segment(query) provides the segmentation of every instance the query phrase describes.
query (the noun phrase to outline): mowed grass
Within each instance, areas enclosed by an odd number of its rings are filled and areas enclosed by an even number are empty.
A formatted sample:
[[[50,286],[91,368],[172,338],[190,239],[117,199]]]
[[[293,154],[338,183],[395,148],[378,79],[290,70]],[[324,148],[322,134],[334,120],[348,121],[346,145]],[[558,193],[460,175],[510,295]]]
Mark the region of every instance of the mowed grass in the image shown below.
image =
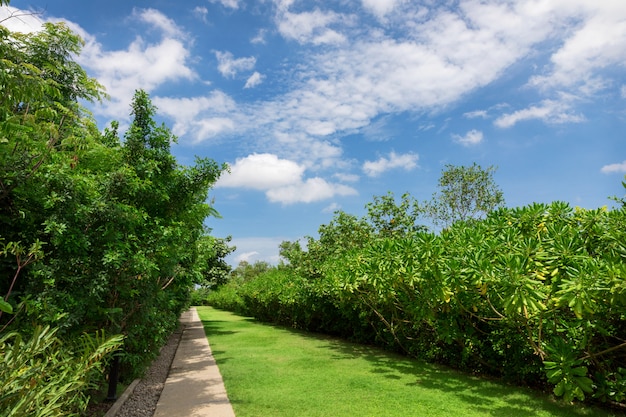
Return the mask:
[[[215,358],[222,374],[228,395],[237,417],[307,416],[344,417],[471,416],[541,417],[546,416],[612,416],[610,412],[587,407],[564,405],[533,391],[470,376],[370,347],[354,344],[328,337],[260,323],[252,319],[208,307],[196,307],[203,323]]]

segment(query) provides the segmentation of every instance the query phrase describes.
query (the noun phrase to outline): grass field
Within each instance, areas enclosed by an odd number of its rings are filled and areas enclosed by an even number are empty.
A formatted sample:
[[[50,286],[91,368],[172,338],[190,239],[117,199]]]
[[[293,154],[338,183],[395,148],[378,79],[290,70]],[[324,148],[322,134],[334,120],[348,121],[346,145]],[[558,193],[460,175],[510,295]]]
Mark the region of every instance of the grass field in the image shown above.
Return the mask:
[[[533,391],[470,376],[370,347],[353,344],[332,338],[259,323],[252,319],[207,307],[197,307],[215,357],[221,371],[227,391],[237,417],[314,417],[354,417],[461,416],[465,417],[480,416],[532,417],[553,416],[613,416],[610,412],[578,406],[563,405]]]

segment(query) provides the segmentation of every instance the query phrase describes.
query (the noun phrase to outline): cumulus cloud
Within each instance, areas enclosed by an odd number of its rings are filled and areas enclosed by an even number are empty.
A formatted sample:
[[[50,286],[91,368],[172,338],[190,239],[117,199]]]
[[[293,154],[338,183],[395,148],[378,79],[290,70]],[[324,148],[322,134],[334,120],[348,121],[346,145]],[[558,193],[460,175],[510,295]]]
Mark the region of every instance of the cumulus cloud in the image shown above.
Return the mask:
[[[303,176],[306,168],[290,160],[282,159],[272,154],[254,154],[247,157],[238,159],[231,167],[231,172],[222,176],[214,186],[219,187],[233,187],[254,189],[264,191],[269,201],[285,204],[308,203],[325,200],[337,196],[356,195],[356,190],[351,187],[336,183],[331,183],[319,177],[310,178],[305,180]]]
[[[245,89],[252,88],[253,88],[259,85],[263,80],[264,76],[258,72],[255,71],[248,79],[245,84],[244,87]]]
[[[216,187],[231,187],[250,188],[260,190],[265,190],[300,183],[306,167],[289,160],[278,158],[276,155],[264,153],[266,154],[256,154],[250,155],[244,158],[239,158],[230,168],[230,173],[222,175],[216,185]]]
[[[584,121],[585,117],[581,114],[576,114],[568,103],[564,101],[544,100],[538,105],[534,105],[524,109],[515,111],[512,113],[505,114],[497,118],[494,122],[495,125],[502,128],[510,128],[519,122],[536,119],[548,123],[556,124],[565,123],[578,123]]]
[[[402,169],[406,171],[409,171],[417,167],[418,155],[413,153],[409,153],[400,155],[394,152],[390,152],[389,157],[382,157],[375,161],[367,161],[363,164],[362,168],[365,174],[371,177],[376,177],[389,170],[396,169]]]
[[[252,57],[235,58],[231,52],[226,52],[216,51],[215,54],[218,61],[218,70],[225,78],[234,78],[238,72],[252,70],[256,63],[256,58]]]
[[[606,174],[621,173],[626,173],[626,160],[620,163],[615,163],[606,165],[601,168],[601,172]]]
[[[294,184],[283,187],[274,188],[267,191],[266,195],[271,202],[279,202],[285,204],[291,204],[300,202],[309,203],[325,200],[338,195],[343,196],[356,195],[357,191],[353,188],[342,184],[336,184],[330,183],[318,177],[307,179],[307,180],[298,184]]]
[[[453,140],[458,143],[464,146],[472,146],[480,144],[483,140],[483,133],[480,131],[474,129],[469,131],[463,136],[455,134],[452,135]]]
[[[86,42],[76,61],[103,85],[110,97],[109,101],[95,105],[94,113],[119,120],[128,119],[128,109],[135,89],[141,89],[151,92],[167,82],[176,82],[182,80],[195,81],[198,76],[191,66],[191,54],[189,48],[190,36],[171,19],[158,10],[149,8],[145,9],[135,8],[127,18],[129,25],[145,28],[144,36],[138,36],[124,49],[108,50],[93,36],[76,23],[53,17],[46,17],[45,21],[56,22],[63,21]],[[20,30],[30,32],[40,30],[42,22],[34,16],[22,15],[27,12],[9,7],[1,7],[0,13],[11,13],[22,14],[18,19],[10,18],[2,24],[13,30]]]
[[[181,28],[160,12],[152,9],[136,9],[129,19],[138,24],[143,23],[161,35],[156,40],[148,40],[137,36],[125,49],[109,51],[104,48],[95,38],[76,26],[72,27],[85,39],[86,43],[82,53],[76,60],[104,85],[111,99],[96,108],[96,113],[123,120],[128,117],[128,107],[132,99],[133,92],[138,88],[151,92],[161,85],[182,80],[196,80],[197,74],[191,67],[191,54],[188,48],[188,37]]]

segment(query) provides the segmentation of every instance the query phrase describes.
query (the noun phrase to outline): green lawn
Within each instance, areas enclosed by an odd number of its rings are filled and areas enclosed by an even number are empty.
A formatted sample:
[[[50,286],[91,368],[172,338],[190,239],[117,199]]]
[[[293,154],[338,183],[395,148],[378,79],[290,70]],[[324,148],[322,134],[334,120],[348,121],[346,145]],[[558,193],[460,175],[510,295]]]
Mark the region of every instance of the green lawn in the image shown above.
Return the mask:
[[[197,307],[237,417],[306,416],[345,417],[470,416],[540,417],[545,416],[609,416],[613,414],[601,410],[563,405],[529,390],[509,386],[469,376],[369,347],[353,344],[327,337],[259,323],[251,319],[208,307]]]

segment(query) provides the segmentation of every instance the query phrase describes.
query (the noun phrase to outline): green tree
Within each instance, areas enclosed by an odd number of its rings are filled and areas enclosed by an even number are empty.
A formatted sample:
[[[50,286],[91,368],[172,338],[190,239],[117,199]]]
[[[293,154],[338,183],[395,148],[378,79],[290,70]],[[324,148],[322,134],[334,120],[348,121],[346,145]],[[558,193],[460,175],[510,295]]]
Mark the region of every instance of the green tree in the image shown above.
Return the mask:
[[[504,199],[502,191],[496,184],[493,178],[496,168],[491,166],[485,170],[475,163],[471,166],[460,166],[446,165],[438,182],[439,191],[434,194],[430,202],[425,203],[425,212],[436,225],[446,227],[457,221],[464,221],[482,218],[495,209],[504,206]]]
[[[425,231],[426,227],[417,223],[422,213],[422,210],[418,203],[407,193],[402,195],[399,204],[391,191],[387,195],[379,196],[375,196],[372,202],[368,203],[366,207],[368,215],[366,219],[372,226],[376,234],[380,237],[400,237],[407,236],[419,231]]]
[[[59,337],[71,339],[82,333],[101,329],[126,335],[124,360],[129,374],[135,373],[152,356],[174,326],[182,309],[188,305],[191,289],[205,281],[209,263],[220,257],[219,242],[208,238],[204,222],[207,217],[218,213],[208,202],[209,189],[226,167],[208,158],[198,158],[193,166],[180,166],[169,150],[176,139],[166,126],[154,123],[156,109],[145,92],[137,90],[131,108],[132,123],[122,141],[118,136],[116,122],[102,133],[78,102],[101,99],[106,95],[96,80],[90,78],[73,59],[80,51],[83,42],[63,24],[46,24],[40,32],[29,34],[12,33],[0,26],[0,83],[3,93],[0,99],[0,256],[0,292],[2,296],[0,329],[32,331],[37,324],[57,326]]]
[[[237,266],[231,273],[230,279],[237,282],[242,283],[248,282],[253,280],[263,274],[273,269],[272,265],[267,262],[263,261],[256,261],[252,264],[246,261],[241,261]]]
[[[227,283],[230,278],[232,270],[231,266],[227,263],[225,259],[228,255],[236,250],[236,246],[227,246],[232,238],[229,236],[225,238],[214,238],[210,236],[204,236],[201,241],[201,245],[205,250],[206,268],[203,272],[204,280],[199,284],[204,287],[212,289]]]

